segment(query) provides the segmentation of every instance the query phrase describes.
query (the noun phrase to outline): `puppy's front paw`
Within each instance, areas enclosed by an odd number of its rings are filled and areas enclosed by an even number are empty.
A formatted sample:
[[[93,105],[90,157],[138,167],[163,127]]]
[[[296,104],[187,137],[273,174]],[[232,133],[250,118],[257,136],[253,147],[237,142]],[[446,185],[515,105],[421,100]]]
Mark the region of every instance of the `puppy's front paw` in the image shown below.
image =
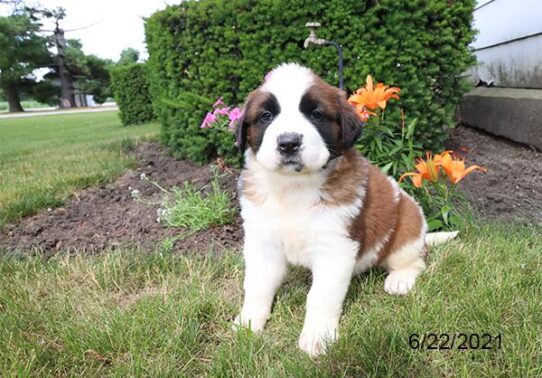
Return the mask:
[[[326,347],[330,344],[336,341],[338,337],[336,325],[326,325],[318,327],[305,326],[299,340],[299,348],[312,357],[316,357],[326,352]]]
[[[237,331],[239,327],[250,328],[253,332],[258,333],[262,331],[264,327],[268,317],[267,315],[252,316],[245,314],[242,311],[235,319],[232,326],[233,330]]]

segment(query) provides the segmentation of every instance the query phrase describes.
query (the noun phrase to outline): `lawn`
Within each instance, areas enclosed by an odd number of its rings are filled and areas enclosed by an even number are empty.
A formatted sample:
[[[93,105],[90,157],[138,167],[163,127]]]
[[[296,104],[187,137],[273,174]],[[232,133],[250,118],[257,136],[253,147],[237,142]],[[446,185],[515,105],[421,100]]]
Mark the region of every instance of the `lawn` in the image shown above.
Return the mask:
[[[154,138],[158,133],[158,124],[149,124],[133,127],[122,127],[116,111],[105,112],[22,118],[0,120],[0,227],[7,222],[14,221],[44,208],[60,205],[74,190],[105,182],[118,175],[127,168],[135,164],[134,159],[124,152],[136,140]]]
[[[327,355],[313,361],[295,347],[303,320],[305,296],[311,279],[306,270],[294,269],[278,295],[271,319],[261,337],[246,331],[235,334],[231,329],[231,321],[241,304],[242,261],[239,252],[211,253],[205,256],[181,256],[159,251],[149,253],[127,250],[96,255],[58,255],[46,261],[38,257],[5,256],[0,262],[0,369],[5,375],[166,376],[422,376],[508,376],[539,377],[542,373],[542,322],[540,312],[542,297],[542,243],[535,227],[486,224],[464,232],[461,238],[432,250],[429,257],[429,268],[420,278],[414,291],[405,297],[388,296],[383,289],[384,274],[377,269],[356,278],[350,288],[340,329],[341,337]],[[453,335],[458,333],[500,336],[500,347],[494,338],[485,350],[471,336],[472,349],[458,350],[459,342],[450,350],[415,350],[409,344],[411,334]]]
[[[428,258],[428,270],[420,276],[414,291],[404,297],[389,296],[383,291],[384,273],[376,269],[354,279],[347,298],[338,341],[326,355],[312,361],[296,347],[303,320],[305,302],[311,275],[303,269],[293,269],[279,293],[268,325],[262,335],[231,331],[231,322],[241,306],[243,267],[240,251],[211,249],[207,254],[172,254],[167,239],[150,252],[123,248],[92,255],[81,253],[60,253],[48,259],[23,251],[0,255],[0,376],[47,376],[321,376],[542,376],[542,243],[540,227],[476,221],[461,228],[460,238],[433,249]],[[2,219],[14,220],[45,207],[57,205],[77,189],[109,180],[136,162],[125,151],[137,139],[154,138],[159,130],[156,124],[127,128],[121,127],[115,112],[54,116],[0,121],[0,208]],[[193,193],[180,202],[182,210],[197,204],[201,209],[198,221],[216,211],[212,201],[202,201]],[[429,350],[427,340],[421,348],[417,342],[430,334],[457,340],[451,349]]]

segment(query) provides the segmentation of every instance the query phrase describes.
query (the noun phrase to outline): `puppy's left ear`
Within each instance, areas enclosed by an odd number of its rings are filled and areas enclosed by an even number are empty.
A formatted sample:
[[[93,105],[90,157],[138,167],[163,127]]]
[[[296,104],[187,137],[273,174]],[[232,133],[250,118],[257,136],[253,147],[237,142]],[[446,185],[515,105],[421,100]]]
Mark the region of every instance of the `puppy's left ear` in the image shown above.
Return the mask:
[[[361,135],[363,127],[365,123],[361,120],[360,116],[356,113],[355,109],[352,105],[347,102],[344,92],[341,91],[339,100],[341,117],[342,137],[343,145],[345,150],[349,149],[354,146],[354,145]]]

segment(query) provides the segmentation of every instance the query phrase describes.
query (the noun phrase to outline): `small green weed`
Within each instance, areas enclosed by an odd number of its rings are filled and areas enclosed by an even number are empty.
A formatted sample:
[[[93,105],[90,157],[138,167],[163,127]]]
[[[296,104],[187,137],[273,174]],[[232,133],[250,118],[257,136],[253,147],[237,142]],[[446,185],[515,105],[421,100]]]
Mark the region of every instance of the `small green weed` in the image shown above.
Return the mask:
[[[157,212],[158,216],[157,221],[168,227],[181,227],[186,228],[194,232],[214,226],[223,225],[231,223],[235,216],[235,211],[231,203],[231,198],[230,194],[220,188],[218,173],[215,170],[213,178],[210,183],[210,188],[206,187],[199,189],[189,182],[185,182],[182,188],[174,187],[169,190],[163,187],[157,182],[144,174],[141,175],[141,179],[149,182],[161,190],[165,195],[160,207]],[[132,192],[132,197],[136,200],[151,205],[155,204],[148,202],[141,198],[139,191],[136,190]]]
[[[211,182],[211,190],[207,195],[203,195],[192,183],[185,183],[184,188],[172,188],[173,195],[171,199],[166,200],[164,204],[165,214],[164,220],[166,225],[170,227],[184,227],[195,231],[207,228],[211,226],[222,225],[230,223],[233,219],[234,213],[231,203],[230,195],[220,189],[216,175]]]

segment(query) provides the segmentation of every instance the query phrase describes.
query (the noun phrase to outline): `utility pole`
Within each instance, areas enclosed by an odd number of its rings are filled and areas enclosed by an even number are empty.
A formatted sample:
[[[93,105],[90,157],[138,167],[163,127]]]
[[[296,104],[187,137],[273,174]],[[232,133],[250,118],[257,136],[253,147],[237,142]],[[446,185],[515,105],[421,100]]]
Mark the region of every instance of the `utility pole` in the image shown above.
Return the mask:
[[[52,10],[46,9],[38,10],[45,18],[54,18],[55,22],[55,26],[54,30],[39,30],[43,32],[52,32],[54,37],[54,42],[57,48],[57,63],[60,82],[61,93],[60,104],[60,108],[70,108],[77,107],[77,104],[75,100],[75,91],[74,78],[68,69],[66,62],[66,58],[65,51],[67,47],[65,36],[65,32],[70,32],[85,29],[94,26],[102,20],[80,28],[67,30],[62,29],[59,24],[61,19],[62,21],[66,15],[65,10],[61,7]]]
[[[54,32],[54,37],[58,53],[57,56],[58,67],[61,87],[61,95],[60,108],[71,108],[76,106],[74,95],[74,90],[73,79],[66,66],[65,55],[66,41],[64,35],[64,30],[60,28],[59,23],[60,18],[56,17],[56,26]]]

